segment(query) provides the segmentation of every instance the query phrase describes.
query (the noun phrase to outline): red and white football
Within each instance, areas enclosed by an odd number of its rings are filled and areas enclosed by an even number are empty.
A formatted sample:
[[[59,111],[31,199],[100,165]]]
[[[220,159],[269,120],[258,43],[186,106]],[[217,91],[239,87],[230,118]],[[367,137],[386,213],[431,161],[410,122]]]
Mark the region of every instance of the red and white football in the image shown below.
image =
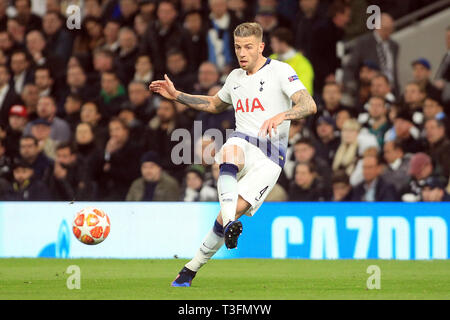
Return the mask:
[[[91,207],[87,207],[78,212],[75,216],[73,222],[73,226],[72,230],[76,238],[81,242],[88,245],[95,245],[100,243],[104,241],[108,236],[110,232],[110,220],[107,214],[103,211],[97,208]]]

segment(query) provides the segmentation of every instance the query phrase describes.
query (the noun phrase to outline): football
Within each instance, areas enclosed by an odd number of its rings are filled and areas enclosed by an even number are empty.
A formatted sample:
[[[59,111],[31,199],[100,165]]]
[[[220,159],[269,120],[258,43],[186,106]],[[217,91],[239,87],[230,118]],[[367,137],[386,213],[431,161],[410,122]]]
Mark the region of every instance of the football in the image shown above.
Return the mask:
[[[100,243],[104,241],[108,236],[110,232],[110,220],[107,214],[103,211],[97,208],[91,207],[87,207],[78,212],[75,216],[73,223],[73,233],[78,240],[83,243],[89,245],[95,245]]]

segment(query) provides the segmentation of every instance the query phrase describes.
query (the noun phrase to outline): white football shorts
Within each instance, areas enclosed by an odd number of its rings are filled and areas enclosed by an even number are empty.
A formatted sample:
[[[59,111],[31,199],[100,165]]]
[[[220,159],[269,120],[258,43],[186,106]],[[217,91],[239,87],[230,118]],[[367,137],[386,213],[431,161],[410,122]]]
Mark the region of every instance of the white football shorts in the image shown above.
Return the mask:
[[[271,160],[257,147],[244,139],[236,137],[230,137],[215,156],[216,163],[220,164],[222,157],[222,151],[225,146],[231,145],[235,145],[241,148],[243,151],[245,159],[245,163],[243,169],[237,173],[238,187],[238,194],[252,206],[249,209],[245,214],[248,216],[253,216],[259,208],[265,199],[277,182],[282,169],[281,167]]]

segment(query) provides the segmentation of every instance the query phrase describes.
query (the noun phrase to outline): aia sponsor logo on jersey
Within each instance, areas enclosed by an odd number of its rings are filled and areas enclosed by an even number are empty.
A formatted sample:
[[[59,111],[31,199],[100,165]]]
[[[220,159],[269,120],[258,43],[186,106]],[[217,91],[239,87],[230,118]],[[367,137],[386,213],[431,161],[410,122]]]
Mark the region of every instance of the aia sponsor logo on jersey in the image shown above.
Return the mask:
[[[240,112],[238,111],[245,112],[254,112],[257,110],[265,111],[265,110],[258,98],[254,98],[252,102],[250,104],[249,98],[246,98],[245,101],[244,101],[240,99],[237,101],[236,108],[236,112]]]

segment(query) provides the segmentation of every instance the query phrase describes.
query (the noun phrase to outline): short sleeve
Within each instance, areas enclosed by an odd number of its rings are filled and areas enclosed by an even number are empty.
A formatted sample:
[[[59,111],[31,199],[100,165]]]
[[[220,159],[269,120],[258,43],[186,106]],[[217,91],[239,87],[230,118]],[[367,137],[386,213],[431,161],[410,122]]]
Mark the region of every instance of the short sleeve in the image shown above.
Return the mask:
[[[217,94],[220,99],[221,100],[226,103],[231,105],[232,103],[232,101],[229,88],[230,79],[231,73],[230,73],[227,78],[224,85],[223,86],[218,92]]]
[[[294,93],[300,90],[306,90],[306,88],[300,80],[297,74],[293,68],[289,64],[285,63],[280,63],[280,66],[278,74],[281,88],[284,93],[290,98]]]

